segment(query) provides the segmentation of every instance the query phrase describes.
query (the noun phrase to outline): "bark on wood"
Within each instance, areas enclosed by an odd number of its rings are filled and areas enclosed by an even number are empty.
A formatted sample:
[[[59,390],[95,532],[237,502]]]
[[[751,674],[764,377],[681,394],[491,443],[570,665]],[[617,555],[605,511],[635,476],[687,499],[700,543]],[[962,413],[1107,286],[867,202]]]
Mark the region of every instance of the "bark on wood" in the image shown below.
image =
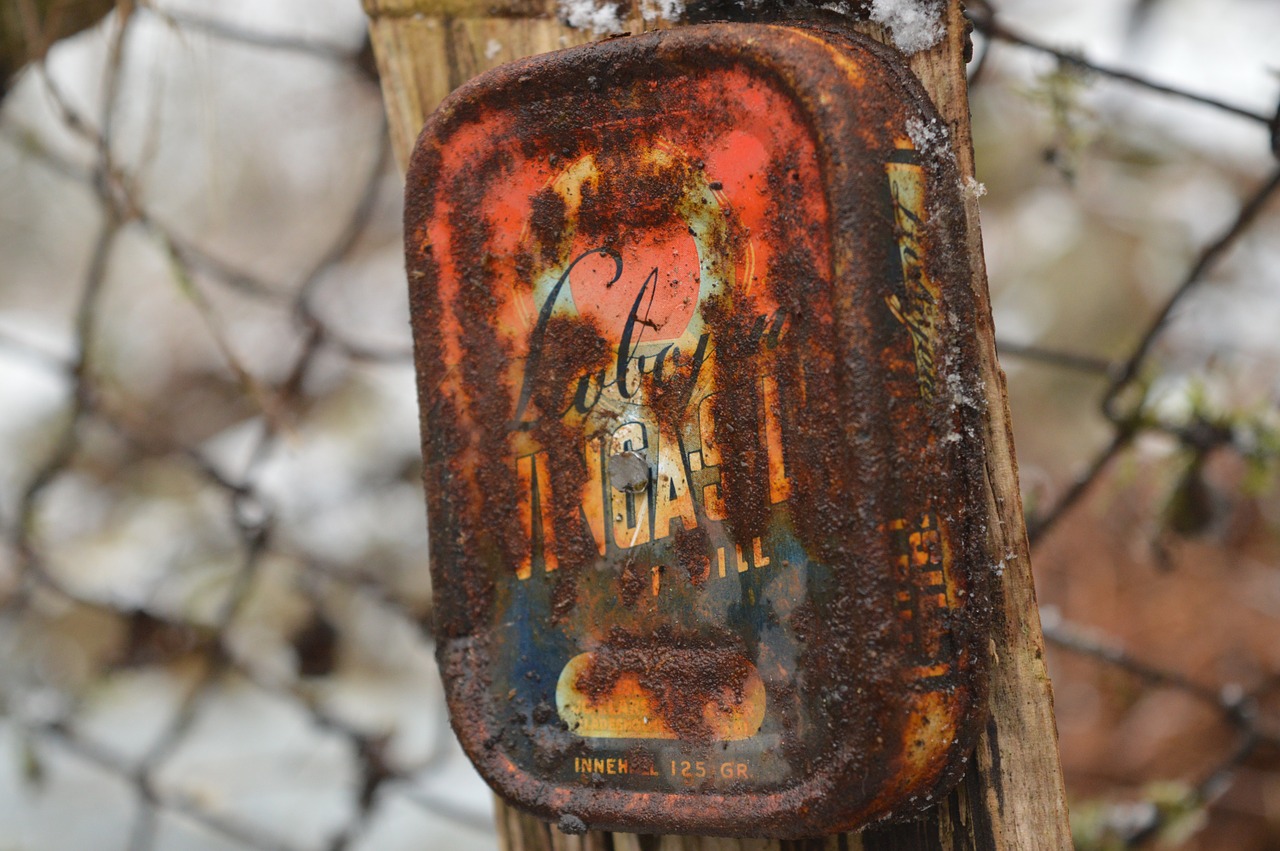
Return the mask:
[[[987,497],[999,524],[990,530],[998,552],[1007,553],[991,648],[990,721],[972,759],[972,767],[956,790],[917,822],[872,828],[862,833],[801,842],[595,833],[574,837],[496,801],[497,830],[505,851],[985,851],[989,849],[1071,849],[1065,794],[1059,763],[1051,687],[1044,662],[1044,648],[1029,561],[1003,373],[996,360],[976,197],[967,198],[969,252],[980,321],[979,338],[988,409],[984,438],[987,449]],[[551,0],[363,0],[380,71],[396,156],[403,166],[425,117],[448,92],[478,72],[517,58],[590,41],[593,34],[561,24]],[[933,48],[910,57],[909,63],[949,125],[962,176],[974,175],[964,63],[965,25],[959,0],[945,0],[946,36]],[[638,0],[632,0],[624,27],[634,33],[670,23],[644,21]],[[863,20],[853,26],[881,41],[891,41],[878,25]]]

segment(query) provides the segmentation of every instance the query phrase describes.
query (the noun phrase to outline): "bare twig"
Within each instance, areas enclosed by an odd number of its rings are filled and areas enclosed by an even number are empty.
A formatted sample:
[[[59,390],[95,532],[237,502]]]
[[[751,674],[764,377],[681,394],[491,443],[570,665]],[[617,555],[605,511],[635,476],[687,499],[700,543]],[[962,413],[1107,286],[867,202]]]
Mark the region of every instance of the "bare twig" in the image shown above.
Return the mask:
[[[275,52],[293,53],[329,61],[345,62],[353,59],[357,51],[344,45],[285,34],[268,33],[246,28],[232,22],[185,11],[158,8],[153,2],[145,2],[143,7],[162,20],[175,26],[221,39]]]
[[[1039,543],[1043,538],[1082,498],[1100,477],[1113,459],[1130,444],[1134,436],[1131,431],[1118,430],[1104,448],[1095,455],[1093,459],[1062,496],[1046,511],[1042,515],[1028,519],[1028,537],[1033,546]]]
[[[1069,370],[1106,377],[1112,377],[1118,368],[1112,361],[1094,356],[1061,351],[1032,344],[1016,343],[1001,339],[997,343],[1000,354],[1029,360]]]
[[[1271,123],[1272,117],[1216,98],[1188,91],[1152,80],[1142,75],[1093,62],[1076,53],[1051,46],[1046,43],[1015,31],[998,20],[996,15],[992,14],[989,4],[983,4],[987,9],[968,13],[978,31],[990,38],[1014,44],[1052,56],[1061,62],[1096,74],[1125,82],[1156,92],[1217,109],[1222,112],[1251,120],[1265,125]]]
[[[1152,347],[1160,335],[1174,311],[1188,294],[1202,282],[1206,274],[1231,248],[1256,220],[1280,187],[1280,169],[1277,169],[1242,205],[1236,217],[1216,239],[1204,247],[1178,286],[1150,322],[1130,355],[1118,369],[1103,398],[1103,410],[1114,422],[1124,416],[1114,408],[1119,395],[1139,373]]]

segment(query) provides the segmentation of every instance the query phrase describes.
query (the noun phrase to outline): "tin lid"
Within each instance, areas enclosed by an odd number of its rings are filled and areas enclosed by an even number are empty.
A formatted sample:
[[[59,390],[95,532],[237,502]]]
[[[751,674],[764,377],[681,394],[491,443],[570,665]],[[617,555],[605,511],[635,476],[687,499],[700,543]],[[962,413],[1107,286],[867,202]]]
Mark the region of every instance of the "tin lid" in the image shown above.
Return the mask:
[[[438,647],[454,727],[471,760],[503,797],[547,818],[624,831],[796,837],[832,832],[923,807],[957,778],[982,722],[990,590],[980,406],[960,187],[944,125],[896,53],[847,32],[777,26],[715,23],[608,41],[507,65],[462,86],[426,123],[407,176],[406,245],[421,408]]]

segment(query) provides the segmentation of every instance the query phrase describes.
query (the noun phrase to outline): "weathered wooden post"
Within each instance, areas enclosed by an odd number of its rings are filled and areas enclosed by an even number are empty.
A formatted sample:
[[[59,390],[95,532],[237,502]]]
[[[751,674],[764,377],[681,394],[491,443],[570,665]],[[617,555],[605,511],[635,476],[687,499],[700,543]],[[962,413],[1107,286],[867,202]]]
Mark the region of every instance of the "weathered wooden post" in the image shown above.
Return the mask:
[[[780,553],[818,551],[841,553],[846,544],[886,547],[881,562],[894,563],[892,545],[883,544],[901,538],[906,549],[902,555],[904,572],[917,556],[928,571],[930,604],[946,610],[931,633],[924,625],[925,606],[896,592],[888,579],[865,593],[866,598],[881,596],[885,628],[859,634],[856,639],[813,626],[800,614],[778,628],[804,638],[817,634],[841,650],[852,642],[872,658],[882,659],[889,675],[895,666],[911,669],[894,681],[918,697],[880,695],[866,704],[883,712],[900,705],[909,718],[955,723],[955,741],[930,742],[920,728],[899,720],[889,721],[904,750],[891,758],[891,767],[874,772],[868,767],[862,781],[874,787],[855,791],[844,784],[857,775],[846,765],[818,801],[770,794],[770,789],[789,788],[780,779],[759,786],[759,812],[744,812],[743,820],[760,828],[734,830],[724,813],[699,812],[696,797],[662,794],[666,786],[633,777],[636,788],[658,790],[629,796],[608,790],[607,778],[582,778],[600,824],[646,824],[661,832],[664,806],[669,806],[670,826],[688,833],[692,824],[713,826],[716,833],[804,836],[813,825],[850,825],[891,812],[900,817],[908,810],[921,815],[907,822],[814,840],[720,839],[700,836],[636,836],[622,833],[580,832],[584,824],[573,809],[581,803],[572,790],[530,781],[522,769],[505,756],[486,757],[491,781],[505,769],[526,778],[512,784],[539,785],[525,803],[554,818],[559,812],[561,829],[500,803],[497,804],[499,833],[509,851],[755,849],[760,851],[785,848],[865,849],[1066,849],[1071,847],[1052,711],[1052,693],[1043,662],[1043,646],[1028,557],[1002,373],[996,361],[975,197],[965,80],[966,27],[958,1],[876,4],[893,10],[852,10],[850,20],[837,20],[829,13],[804,7],[772,8],[766,17],[798,26],[728,35],[716,28],[689,30],[689,38],[669,38],[662,42],[673,61],[695,61],[701,38],[710,53],[737,59],[748,55],[762,69],[800,90],[792,77],[831,54],[832,77],[814,80],[797,96],[818,111],[833,109],[817,134],[828,140],[845,139],[856,145],[857,133],[871,138],[870,148],[882,151],[876,170],[845,167],[840,150],[813,157],[825,163],[825,173],[807,176],[804,167],[761,166],[757,194],[775,200],[785,192],[786,177],[802,185],[808,180],[835,179],[841,168],[855,175],[854,190],[847,190],[851,208],[875,194],[856,180],[879,174],[887,212],[879,225],[893,235],[890,252],[846,234],[829,250],[851,250],[899,277],[904,295],[879,299],[872,306],[900,324],[898,341],[873,351],[871,343],[850,342],[842,331],[820,345],[841,350],[822,368],[812,365],[813,352],[793,352],[780,339],[818,339],[818,324],[802,322],[783,308],[788,293],[773,283],[752,297],[772,308],[760,328],[755,347],[740,346],[743,358],[766,358],[759,353],[770,348],[769,377],[751,377],[746,385],[718,369],[715,384],[723,399],[729,387],[741,398],[753,398],[750,422],[716,432],[714,442],[707,422],[724,422],[730,410],[717,402],[700,405],[690,439],[702,448],[686,454],[679,464],[662,455],[662,440],[670,444],[683,440],[670,433],[647,439],[643,423],[624,424],[609,435],[568,432],[564,423],[530,413],[559,405],[560,384],[578,382],[577,414],[585,425],[591,414],[587,397],[599,399],[607,383],[629,398],[633,392],[649,394],[648,405],[659,407],[658,399],[680,395],[683,412],[694,398],[694,385],[708,380],[698,369],[704,361],[699,339],[730,351],[733,328],[749,336],[754,325],[734,314],[731,303],[718,288],[751,278],[751,269],[718,268],[714,256],[746,256],[781,269],[786,258],[768,245],[784,237],[788,244],[804,243],[805,225],[760,213],[752,228],[743,223],[743,213],[719,210],[725,188],[705,153],[730,149],[730,142],[698,150],[689,160],[679,145],[668,146],[664,134],[650,131],[644,144],[619,154],[606,143],[595,155],[566,142],[563,151],[548,148],[545,139],[519,144],[500,156],[485,132],[518,134],[517,130],[489,125],[486,131],[468,127],[464,117],[452,119],[450,144],[487,158],[488,168],[504,168],[509,181],[532,180],[524,175],[521,158],[552,163],[540,195],[535,179],[527,197],[535,198],[533,211],[508,213],[516,232],[497,239],[488,225],[464,214],[459,219],[440,211],[474,188],[468,185],[465,166],[439,153],[442,142],[427,142],[429,150],[416,155],[410,195],[410,274],[423,403],[434,407],[424,416],[429,425],[472,423],[483,412],[484,400],[497,398],[490,388],[516,369],[501,357],[482,364],[459,355],[478,335],[488,334],[493,319],[458,318],[464,294],[437,301],[434,293],[421,290],[422,279],[442,282],[467,276],[456,268],[459,243],[473,241],[481,268],[493,239],[503,242],[521,270],[521,280],[541,280],[530,284],[526,337],[514,343],[525,382],[511,417],[501,403],[503,435],[528,432],[511,443],[535,447],[500,463],[483,455],[508,452],[508,438],[467,437],[453,432],[433,435],[428,477],[453,487],[458,479],[474,478],[470,490],[458,484],[458,494],[491,492],[509,486],[511,516],[497,518],[496,525],[525,526],[525,540],[504,540],[501,533],[487,547],[495,559],[509,561],[512,575],[527,580],[534,570],[549,575],[558,568],[569,568],[569,535],[579,535],[577,502],[570,517],[553,513],[552,494],[569,485],[546,459],[547,445],[572,439],[580,453],[584,436],[588,460],[577,459],[583,481],[571,480],[574,493],[591,491],[590,482],[604,477],[593,489],[606,500],[615,488],[611,509],[593,521],[590,500],[584,496],[580,544],[595,542],[608,567],[616,569],[624,597],[628,592],[628,571],[642,577],[635,595],[650,594],[657,600],[668,565],[645,563],[637,574],[634,560],[624,560],[619,553],[660,536],[651,519],[654,503],[667,494],[688,493],[696,471],[730,456],[750,458],[750,464],[720,474],[717,485],[699,485],[714,496],[717,507],[699,502],[696,516],[691,502],[668,504],[664,529],[678,531],[662,553],[689,575],[685,582],[698,589],[717,569],[720,577],[771,564],[771,559],[786,564]],[[589,31],[568,26],[565,20],[594,10],[596,24],[638,31],[673,25],[658,13],[675,9],[643,0],[643,5],[566,6],[562,10],[538,0],[365,0],[397,156],[405,164],[425,117],[453,89],[483,70],[523,57],[587,42],[594,37]],[[602,215],[587,200],[600,191],[609,169],[650,171],[667,181],[670,175],[679,173],[686,193],[663,201],[687,221],[689,235],[699,244],[692,267],[696,300],[691,316],[676,323],[687,330],[667,348],[685,349],[684,361],[672,354],[663,379],[664,353],[643,351],[631,335],[645,333],[645,327],[657,334],[662,323],[637,313],[647,287],[661,283],[656,277],[641,287],[629,314],[622,304],[615,317],[620,323],[622,342],[610,367],[593,353],[601,323],[608,324],[611,307],[573,326],[589,310],[575,308],[569,318],[552,318],[562,289],[567,292],[576,285],[570,274],[581,267],[605,264],[591,273],[602,279],[592,298],[600,298],[623,274],[624,258],[656,256],[658,250],[678,256],[680,250],[667,243],[630,245],[626,233],[597,225],[599,245],[587,238],[580,246],[574,235],[593,226],[587,220]],[[760,731],[762,725],[785,726],[785,715],[763,720],[767,671],[762,681],[757,657],[752,665],[739,655],[719,648],[707,656],[738,672],[720,686],[719,697],[706,698],[694,708],[696,716],[649,717],[648,709],[660,709],[652,695],[657,686],[645,682],[642,656],[658,647],[680,659],[688,640],[669,636],[638,649],[618,650],[625,643],[624,629],[597,651],[580,653],[565,668],[554,691],[555,706],[529,707],[529,721],[535,727],[559,712],[556,722],[571,721],[584,735],[626,740],[683,739],[701,742],[707,753]],[[885,496],[896,480],[907,504],[912,493],[924,493],[925,513],[890,512],[891,516],[851,522],[851,532],[837,524],[795,533],[791,530],[803,515],[836,503],[813,502],[815,459],[822,451],[804,443],[828,425],[793,413],[797,404],[782,404],[776,398],[791,393],[832,393],[814,377],[840,372],[839,358],[855,358],[886,375],[869,378],[855,367],[863,389],[881,405],[877,415],[906,426],[896,447],[886,448],[869,436],[851,438],[833,430],[832,440],[866,440],[863,452],[913,462],[917,454],[927,469],[931,463],[940,471],[938,482],[917,471],[874,471],[865,485],[881,506],[893,505],[895,496]],[[509,669],[488,665],[488,649],[458,648],[450,660],[456,712],[465,694],[484,702],[492,697],[495,679],[512,675]],[[701,762],[689,763],[688,782],[708,791],[707,801],[728,811],[756,799],[749,761],[731,763],[740,774],[715,779],[697,773]],[[437,589],[453,610],[445,613],[463,632],[472,629],[475,611],[487,618],[495,606],[513,606],[488,582],[460,591]],[[432,519],[447,518],[448,532],[457,541],[446,545],[448,558],[474,561],[477,533],[483,532],[481,521],[463,518],[458,503],[466,500],[435,494]],[[566,85],[563,72],[515,70],[496,83],[508,98],[527,101],[539,97],[538,85]],[[849,81],[881,99],[880,111],[864,111],[862,128],[842,125],[837,88],[824,88]],[[601,69],[600,79],[590,74],[580,84],[591,91],[616,63],[630,74],[654,73],[625,46],[599,49],[592,60]],[[522,745],[503,742],[490,717],[460,722],[471,738],[472,755],[518,751]],[[745,13],[739,4],[691,6],[680,14],[705,19],[764,20],[764,12]],[[890,102],[899,95],[908,101],[915,84],[899,86],[891,78],[907,66],[931,99],[945,129],[937,125],[926,102],[913,107]],[[674,752],[636,748],[631,759],[587,774],[611,773],[620,764],[623,772],[655,777],[668,770],[660,764],[641,766],[642,759]],[[628,114],[644,122],[660,119],[665,107],[638,87],[627,94]],[[914,241],[913,222],[934,217],[948,246],[932,245],[927,263]],[[955,199],[947,212],[924,213],[923,174],[955,185],[929,191]],[[918,789],[920,798],[966,766],[958,786],[932,808],[914,796],[908,806],[904,797]],[[585,592],[575,583],[557,583],[575,597],[566,601],[544,601],[550,616],[583,604]],[[727,522],[725,544],[700,529],[698,535],[681,535],[691,531],[700,518]],[[903,650],[911,635],[927,644],[945,633],[947,642],[962,645],[930,655],[915,646]],[[946,416],[922,415],[912,420],[911,407],[940,399],[950,400]],[[860,36],[841,36],[842,30],[856,32],[911,51],[907,57],[862,44]],[[839,493],[852,497],[862,481],[843,478],[845,470],[826,471]],[[816,563],[795,595],[797,601],[815,593],[813,583],[825,580],[822,565]],[[543,366],[553,390],[542,388],[532,377],[542,359],[562,364],[564,375]],[[807,764],[818,778],[827,770],[801,743],[794,764]],[[963,282],[964,292],[948,295],[929,281],[929,276]],[[888,373],[898,370],[911,377],[909,394],[888,385]],[[989,715],[966,708],[964,695],[985,693]],[[494,308],[492,299],[470,303],[464,309],[508,309],[517,313],[524,302],[512,295],[509,308]],[[949,146],[943,165],[920,164],[933,148]],[[475,112],[472,105],[490,90],[474,90],[453,112]],[[836,691],[838,677],[822,700],[855,701],[852,692]],[[499,197],[475,188],[475,196],[457,204],[482,204]],[[788,432],[801,448],[784,453],[774,446]],[[950,676],[945,691],[930,691],[922,682]],[[749,97],[739,104],[726,95],[724,109],[750,110]],[[567,132],[590,125],[588,120],[563,118]],[[646,204],[660,194],[639,192],[629,205]],[[420,188],[436,179],[437,173],[451,175],[449,185]],[[786,103],[773,104],[775,121],[785,124]],[[825,717],[847,716],[857,709],[824,709]],[[798,507],[783,511],[794,481]],[[778,761],[766,756],[751,764],[763,771]],[[840,317],[864,308],[832,307],[834,316]],[[518,682],[509,690],[513,705],[523,698]],[[903,765],[928,780],[904,780]],[[955,751],[977,738],[972,757]],[[756,519],[743,519],[741,505],[754,506]],[[556,219],[543,233],[538,222],[539,215]],[[671,781],[683,771],[678,760],[671,760]],[[641,215],[632,209],[615,212],[630,221]],[[758,488],[749,483],[754,467],[763,477]],[[676,301],[666,305],[666,313],[683,315]],[[628,368],[635,362],[635,390],[629,385]],[[765,655],[796,645],[776,642]],[[739,175],[742,187],[756,179],[754,173]],[[440,245],[449,243],[451,260],[442,258]],[[875,728],[846,726],[875,737]],[[537,680],[535,665],[519,669]],[[687,120],[679,132],[697,135]],[[822,287],[803,297],[822,299]],[[707,248],[709,244],[732,245],[732,250]],[[725,609],[717,617],[742,617]],[[914,627],[902,627],[902,619],[915,619]],[[918,434],[911,433],[910,423],[921,423]],[[740,537],[749,526],[758,536]],[[599,366],[599,386],[590,383]],[[525,762],[537,762],[537,747]],[[947,447],[964,441],[964,451]],[[582,694],[593,683],[598,693]],[[609,611],[608,601],[592,604]],[[671,414],[674,423],[688,413]],[[583,364],[571,365],[576,352]],[[657,620],[634,628],[650,629]],[[660,616],[659,603],[648,604]],[[547,120],[560,120],[552,109]],[[672,428],[660,421],[650,427]],[[828,250],[815,242],[812,251]],[[673,273],[670,287],[680,284]]]

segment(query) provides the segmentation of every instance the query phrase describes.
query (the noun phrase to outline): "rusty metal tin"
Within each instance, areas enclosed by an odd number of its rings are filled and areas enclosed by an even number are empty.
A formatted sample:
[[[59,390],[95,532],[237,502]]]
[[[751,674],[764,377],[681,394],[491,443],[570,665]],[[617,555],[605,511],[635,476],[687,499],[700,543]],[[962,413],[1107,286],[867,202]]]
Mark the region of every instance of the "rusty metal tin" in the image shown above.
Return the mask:
[[[993,553],[988,552],[981,418],[961,189],[943,124],[898,54],[845,31],[718,23],[624,38],[526,60],[485,74],[454,93],[426,123],[408,173],[406,245],[422,419],[438,647],[454,728],[481,773],[508,801],[563,824],[642,832],[802,837],[844,830],[922,809],[957,779],[982,723]]]

